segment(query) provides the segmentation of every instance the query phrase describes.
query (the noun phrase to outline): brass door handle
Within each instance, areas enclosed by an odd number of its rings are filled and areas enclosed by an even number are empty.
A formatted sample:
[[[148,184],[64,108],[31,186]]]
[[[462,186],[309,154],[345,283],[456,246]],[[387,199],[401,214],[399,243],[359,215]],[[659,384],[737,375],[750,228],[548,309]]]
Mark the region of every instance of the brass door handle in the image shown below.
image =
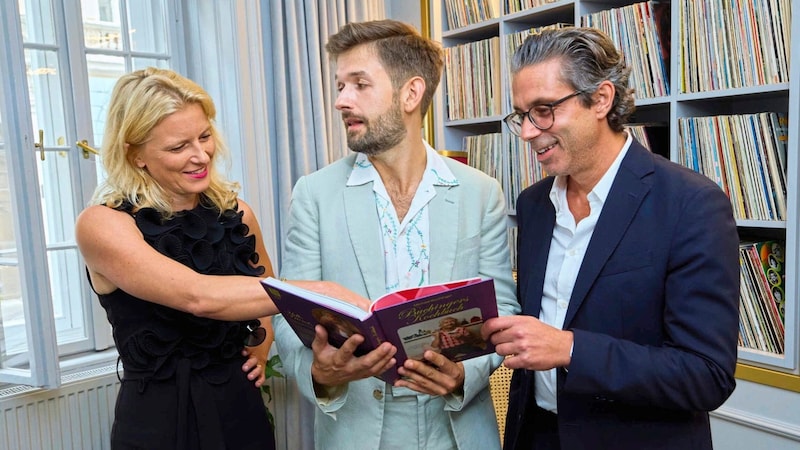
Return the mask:
[[[88,159],[90,155],[90,153],[92,154],[99,155],[99,151],[88,145],[88,141],[86,140],[82,140],[77,142],[76,143],[77,146],[82,149],[83,158]]]
[[[41,128],[38,132],[39,141],[34,143],[34,147],[39,149],[41,153],[40,159],[43,161],[45,160],[44,145],[43,140],[44,132]]]

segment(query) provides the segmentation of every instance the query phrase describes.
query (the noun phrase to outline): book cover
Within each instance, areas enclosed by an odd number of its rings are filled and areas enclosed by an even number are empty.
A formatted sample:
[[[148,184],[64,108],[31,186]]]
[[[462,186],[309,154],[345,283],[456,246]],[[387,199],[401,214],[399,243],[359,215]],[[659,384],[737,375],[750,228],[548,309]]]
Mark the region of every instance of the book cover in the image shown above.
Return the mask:
[[[742,333],[742,346],[775,354],[783,354],[785,350],[785,337],[784,256],[784,242],[774,240],[764,241],[753,241],[745,240],[740,245],[741,278],[740,305],[740,325]]]
[[[762,267],[761,256],[759,250],[761,243],[744,243],[740,246],[741,276],[741,288],[740,297],[744,302],[745,309],[739,315],[747,316],[753,338],[752,342],[755,349],[778,354],[783,353],[784,339],[784,332],[778,310],[768,286],[767,276]]]
[[[761,266],[765,273],[769,285],[768,289],[772,296],[772,300],[775,304],[778,310],[782,324],[785,320],[785,301],[784,288],[785,284],[784,279],[784,246],[782,242],[778,241],[765,241],[756,244],[761,262]]]
[[[400,290],[389,293],[372,302],[368,312],[346,302],[311,291],[268,276],[260,282],[304,345],[310,348],[315,335],[314,327],[318,323],[327,328],[330,345],[340,347],[348,337],[357,333],[366,337],[355,353],[358,357],[367,353],[387,340],[397,348],[397,366],[378,377],[392,384],[400,377],[396,370],[409,358],[421,360],[425,350],[437,351],[455,362],[495,352],[493,345],[480,337],[480,327],[485,320],[498,315],[493,279],[479,277]]]

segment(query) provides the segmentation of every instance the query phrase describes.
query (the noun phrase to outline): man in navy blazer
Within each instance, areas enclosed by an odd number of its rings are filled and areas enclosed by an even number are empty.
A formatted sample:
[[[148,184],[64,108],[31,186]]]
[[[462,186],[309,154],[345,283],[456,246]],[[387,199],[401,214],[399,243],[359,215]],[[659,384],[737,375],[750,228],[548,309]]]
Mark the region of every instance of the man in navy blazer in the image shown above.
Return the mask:
[[[713,181],[648,151],[622,129],[635,105],[628,85],[629,70],[607,35],[590,28],[568,28],[531,35],[515,54],[512,65],[513,113],[504,119],[512,132],[527,141],[549,177],[522,192],[517,201],[518,239],[518,292],[523,314],[489,320],[482,329],[506,358],[505,365],[515,370],[512,379],[504,445],[508,449],[712,449],[708,412],[720,406],[732,394],[737,353],[739,280],[738,237],[729,199]]]

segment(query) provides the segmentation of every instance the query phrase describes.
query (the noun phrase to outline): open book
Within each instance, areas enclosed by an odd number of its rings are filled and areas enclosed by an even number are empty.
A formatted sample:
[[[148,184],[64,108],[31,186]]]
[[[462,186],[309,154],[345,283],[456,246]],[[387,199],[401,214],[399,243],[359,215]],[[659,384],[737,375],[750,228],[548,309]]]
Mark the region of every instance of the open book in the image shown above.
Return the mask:
[[[358,356],[368,353],[386,340],[397,347],[397,366],[378,377],[392,384],[398,377],[397,368],[408,358],[421,360],[425,350],[438,351],[455,362],[494,352],[494,347],[480,337],[480,327],[484,320],[498,315],[493,279],[479,277],[400,290],[386,294],[373,302],[368,312],[344,301],[327,296],[269,277],[260,282],[302,342],[310,348],[315,335],[314,327],[318,322],[327,328],[330,344],[339,347],[352,334],[362,334],[366,339],[355,352]]]

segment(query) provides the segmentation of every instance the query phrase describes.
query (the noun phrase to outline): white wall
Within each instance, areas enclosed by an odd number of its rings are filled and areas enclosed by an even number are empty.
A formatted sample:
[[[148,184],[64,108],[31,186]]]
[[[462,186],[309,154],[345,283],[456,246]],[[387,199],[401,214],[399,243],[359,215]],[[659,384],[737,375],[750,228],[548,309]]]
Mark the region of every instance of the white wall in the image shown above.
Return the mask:
[[[793,392],[743,380],[737,380],[737,388],[725,404],[712,414],[712,432],[715,448],[723,450],[751,450],[755,449],[790,450],[800,449],[800,393]]]
[[[421,31],[420,1],[398,0],[385,0],[385,9],[387,18],[406,22],[411,24]]]

